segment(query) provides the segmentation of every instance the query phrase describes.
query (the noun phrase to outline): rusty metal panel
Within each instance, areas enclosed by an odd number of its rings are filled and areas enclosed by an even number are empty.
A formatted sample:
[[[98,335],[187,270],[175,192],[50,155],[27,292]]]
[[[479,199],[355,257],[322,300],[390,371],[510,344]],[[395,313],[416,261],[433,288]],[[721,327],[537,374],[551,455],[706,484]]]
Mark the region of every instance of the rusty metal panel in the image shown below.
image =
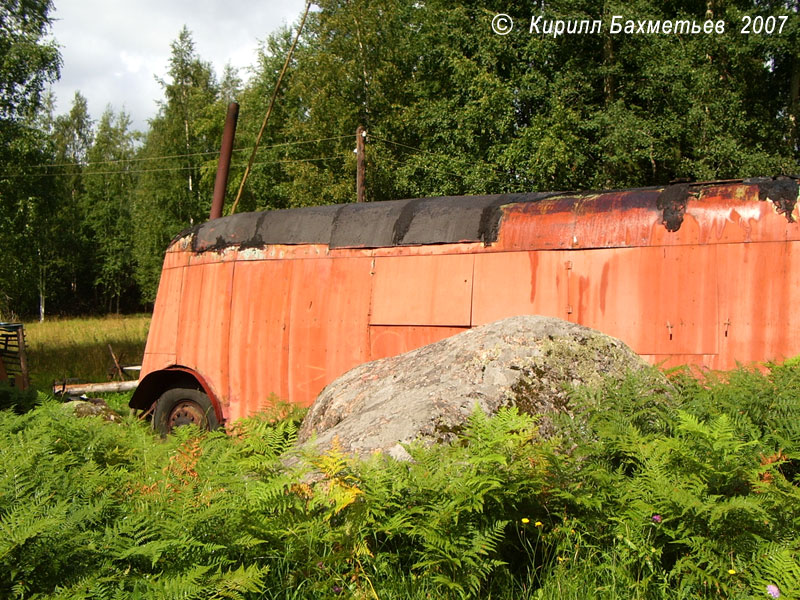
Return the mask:
[[[654,228],[665,229],[661,223],[662,215],[656,206],[661,190],[642,190],[634,192],[611,192],[583,197],[574,205],[575,223],[570,248],[597,248],[620,247],[649,245]]]
[[[472,312],[472,325],[478,326],[508,317],[525,314],[536,314],[568,319],[566,258],[571,255],[568,251],[534,252],[508,252],[476,255]]]
[[[176,355],[174,351],[171,353],[157,353],[145,352],[143,358],[139,379],[141,381],[149,373],[172,366],[175,364]]]
[[[474,255],[412,256],[380,257],[375,259],[375,273],[372,294],[372,313],[370,323],[374,325],[420,325],[443,326],[469,326],[471,322],[471,303]]]
[[[223,262],[233,262],[237,260],[239,252],[237,248],[229,247],[216,251],[212,251],[200,253],[187,253],[189,256],[187,263],[190,266],[209,264],[213,264]]]
[[[739,184],[737,185],[713,186],[705,187],[690,195],[685,214],[679,230],[673,233],[667,232],[663,227],[654,229],[651,245],[678,244],[723,244],[743,242],[777,241],[787,239],[791,230],[797,235],[798,227],[796,223],[791,223],[784,214],[780,214],[776,204],[766,199],[760,199],[759,185]]]
[[[520,314],[538,314],[558,317],[595,328],[625,341],[639,354],[713,354],[717,352],[717,281],[714,247],[621,248],[575,251],[542,251],[489,254],[476,256],[473,310],[473,324],[478,325]]]
[[[349,369],[369,359],[368,319],[370,297],[372,260],[368,258],[341,258],[324,260],[294,260],[290,296],[289,359],[289,400],[302,405],[310,405],[325,385]]]
[[[326,245],[269,245],[262,248],[241,248],[235,251],[237,260],[244,261],[272,259],[287,260],[306,258],[323,258],[331,255]]]
[[[292,267],[295,261],[262,260],[258,261],[241,261],[236,264],[234,274],[231,310],[230,353],[230,376],[229,397],[231,420],[265,409],[272,394],[284,400],[289,400],[288,368],[289,326],[289,303]]]
[[[162,269],[169,269],[185,267],[188,263],[191,253],[182,250],[172,249],[165,253],[165,257]]]
[[[625,341],[638,354],[676,354],[680,355],[713,354],[718,353],[718,270],[716,246],[692,245],[655,248],[612,248],[572,253],[568,302],[572,309],[569,320],[597,329]]]
[[[184,273],[185,268],[166,268],[162,270],[147,340],[142,377],[148,373],[147,354],[163,354],[171,356],[174,363],[175,358],[179,320],[182,316],[179,312]],[[171,255],[186,254],[184,253],[167,253],[166,265]]]
[[[726,369],[735,367],[736,362],[779,360],[800,354],[800,312],[797,307],[800,287],[800,242],[767,243],[726,245],[719,248],[720,322],[720,343],[723,349],[719,361],[713,368]]]
[[[413,326],[382,326],[377,325],[369,327],[370,360],[375,360],[400,354],[438,341],[467,330],[467,327],[435,327]]]
[[[523,203],[504,206],[496,246],[503,250],[529,250],[536,249],[551,250],[571,248],[575,227],[575,219],[573,211],[574,198],[557,197],[533,203]]]
[[[497,246],[503,250],[531,250],[578,249],[701,244],[712,244],[800,239],[800,227],[796,222],[798,209],[791,196],[797,189],[797,182],[769,181],[760,183],[696,184],[683,184],[659,188],[574,195],[564,194],[536,202],[504,205]]]
[[[228,356],[229,352],[228,336],[230,325],[230,313],[234,265],[233,261],[220,263],[191,266],[184,269],[185,272],[180,304],[180,318],[177,340],[177,364],[191,368],[202,374],[217,397],[222,401],[229,386]]]

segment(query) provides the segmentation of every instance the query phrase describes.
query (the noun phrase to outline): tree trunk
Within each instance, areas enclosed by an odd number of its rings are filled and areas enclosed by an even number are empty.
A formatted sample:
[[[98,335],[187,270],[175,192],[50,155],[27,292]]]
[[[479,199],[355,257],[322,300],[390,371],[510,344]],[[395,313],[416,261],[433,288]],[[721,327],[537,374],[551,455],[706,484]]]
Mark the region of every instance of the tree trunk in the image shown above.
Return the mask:
[[[42,322],[45,320],[45,295],[46,291],[45,287],[46,277],[46,270],[44,266],[40,266],[40,272],[38,289],[39,293],[39,321]]]

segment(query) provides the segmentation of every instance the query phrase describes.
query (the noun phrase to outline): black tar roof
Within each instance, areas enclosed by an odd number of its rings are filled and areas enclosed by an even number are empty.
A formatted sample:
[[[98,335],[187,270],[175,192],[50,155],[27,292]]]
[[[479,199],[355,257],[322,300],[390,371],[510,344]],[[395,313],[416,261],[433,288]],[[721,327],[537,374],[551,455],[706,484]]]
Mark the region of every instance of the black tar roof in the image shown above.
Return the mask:
[[[554,197],[578,198],[594,192],[547,192],[543,193],[515,193],[496,195],[454,196],[307,207],[236,214],[204,223],[179,234],[179,238],[193,233],[191,250],[198,252],[217,250],[230,246],[257,247],[273,244],[324,244],[332,248],[374,248],[412,245],[475,242],[491,243],[497,240],[503,205],[535,202]],[[653,202],[653,208],[664,212],[664,221],[671,232],[680,227],[682,212],[671,228],[668,213],[675,201],[671,196],[680,195],[678,204],[684,206],[689,190],[712,185],[745,183],[758,185],[760,199],[771,198],[781,210],[790,216],[798,196],[798,178],[793,176],[717,182],[688,183],[631,190],[626,195],[631,202]],[[664,190],[659,194],[636,194]]]
[[[324,244],[332,248],[360,247],[369,248],[410,245],[473,242],[491,243],[496,240],[503,205],[536,201],[561,194],[555,193],[521,193],[513,194],[474,196],[457,196],[308,207],[237,214],[207,222],[181,234],[195,233],[192,244],[194,251],[221,249],[228,246],[255,247],[271,244]]]

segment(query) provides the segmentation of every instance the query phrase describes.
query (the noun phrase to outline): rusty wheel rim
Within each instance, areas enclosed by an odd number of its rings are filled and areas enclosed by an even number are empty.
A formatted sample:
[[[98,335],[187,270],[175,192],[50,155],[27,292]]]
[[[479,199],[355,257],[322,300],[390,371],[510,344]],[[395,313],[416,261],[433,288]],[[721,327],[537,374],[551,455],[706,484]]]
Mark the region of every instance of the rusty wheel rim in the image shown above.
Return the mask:
[[[172,410],[169,415],[167,420],[170,431],[176,427],[192,424],[202,427],[205,419],[205,414],[201,406],[193,401],[185,400],[178,403]]]

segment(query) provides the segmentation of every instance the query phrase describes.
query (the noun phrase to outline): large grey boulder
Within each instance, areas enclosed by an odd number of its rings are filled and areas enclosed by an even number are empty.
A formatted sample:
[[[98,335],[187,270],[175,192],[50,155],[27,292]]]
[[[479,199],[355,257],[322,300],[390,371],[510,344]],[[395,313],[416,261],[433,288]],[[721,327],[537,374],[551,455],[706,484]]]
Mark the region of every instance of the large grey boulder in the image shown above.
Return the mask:
[[[589,328],[555,318],[539,316],[518,316],[479,327],[404,354],[360,365],[329,384],[319,395],[306,417],[299,432],[299,443],[313,442],[319,450],[328,449],[336,437],[342,451],[364,456],[379,450],[399,459],[409,458],[402,444],[419,439],[426,443],[446,442],[455,438],[476,406],[491,416],[504,406],[515,404],[522,412],[546,415],[555,411],[569,411],[567,385],[597,384],[603,376],[624,377],[627,371],[644,368],[647,364],[621,341]],[[552,434],[552,425],[545,415],[540,422],[540,434]]]

